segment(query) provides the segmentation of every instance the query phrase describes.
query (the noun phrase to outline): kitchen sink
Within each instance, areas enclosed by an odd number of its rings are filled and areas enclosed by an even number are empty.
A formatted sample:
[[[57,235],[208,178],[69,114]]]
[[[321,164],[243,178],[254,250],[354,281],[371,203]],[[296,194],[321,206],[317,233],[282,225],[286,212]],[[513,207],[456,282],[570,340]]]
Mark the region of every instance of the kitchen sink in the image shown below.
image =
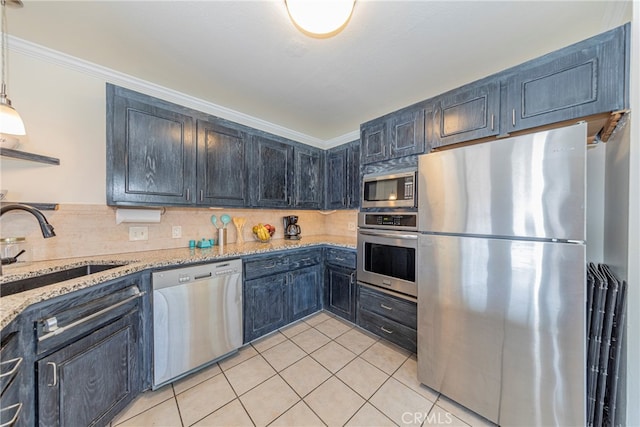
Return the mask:
[[[123,266],[124,264],[110,264],[106,265],[96,264],[90,264],[80,267],[75,267],[38,276],[14,281],[0,285],[0,296],[6,296],[34,289],[68,280],[86,276],[92,274]]]

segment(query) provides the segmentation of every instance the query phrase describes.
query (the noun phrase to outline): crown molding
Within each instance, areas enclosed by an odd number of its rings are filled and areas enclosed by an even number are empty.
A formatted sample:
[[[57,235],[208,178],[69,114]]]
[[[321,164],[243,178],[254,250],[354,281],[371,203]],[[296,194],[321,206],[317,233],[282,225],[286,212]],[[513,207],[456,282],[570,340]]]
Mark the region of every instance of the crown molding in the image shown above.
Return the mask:
[[[73,70],[80,73],[104,80],[107,82],[133,90],[209,114],[289,139],[319,148],[327,149],[359,138],[359,131],[354,131],[327,141],[239,112],[232,109],[203,100],[141,79],[70,55],[9,35],[9,46],[11,51],[40,60]]]

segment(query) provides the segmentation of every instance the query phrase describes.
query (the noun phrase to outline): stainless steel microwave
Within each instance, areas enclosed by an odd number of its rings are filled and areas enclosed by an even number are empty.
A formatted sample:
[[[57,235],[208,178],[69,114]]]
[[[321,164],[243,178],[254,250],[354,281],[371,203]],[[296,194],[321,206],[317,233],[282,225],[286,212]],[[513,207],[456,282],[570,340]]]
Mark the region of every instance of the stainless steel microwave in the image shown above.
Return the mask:
[[[417,192],[415,187],[417,170],[405,170],[391,173],[365,175],[363,178],[363,187],[361,205],[362,208],[391,208],[400,207],[404,208],[417,206],[416,200]]]

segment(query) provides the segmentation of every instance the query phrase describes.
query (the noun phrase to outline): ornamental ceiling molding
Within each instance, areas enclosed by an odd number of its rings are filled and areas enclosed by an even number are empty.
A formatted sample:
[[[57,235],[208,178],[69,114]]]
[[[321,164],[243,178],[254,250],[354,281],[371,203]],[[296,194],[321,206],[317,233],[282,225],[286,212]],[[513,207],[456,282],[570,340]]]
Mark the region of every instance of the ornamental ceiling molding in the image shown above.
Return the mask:
[[[187,107],[253,128],[322,149],[326,149],[359,139],[359,129],[343,135],[326,141],[222,106],[149,82],[127,74],[81,59],[13,36],[9,36],[9,50],[30,57],[75,71],[120,86]]]

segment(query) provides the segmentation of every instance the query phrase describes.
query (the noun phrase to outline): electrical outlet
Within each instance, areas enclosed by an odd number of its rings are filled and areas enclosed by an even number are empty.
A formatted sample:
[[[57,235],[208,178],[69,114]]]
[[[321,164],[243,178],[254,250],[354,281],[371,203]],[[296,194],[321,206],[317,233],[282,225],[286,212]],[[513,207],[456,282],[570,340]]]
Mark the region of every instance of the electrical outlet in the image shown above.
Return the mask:
[[[356,226],[354,222],[348,222],[348,230],[350,231],[354,231],[356,230]]]
[[[131,241],[135,241],[148,240],[148,227],[144,226],[137,226],[139,227],[131,226],[133,227],[129,227],[129,240]]]
[[[172,226],[172,238],[176,239],[182,237],[182,233],[181,226]]]

